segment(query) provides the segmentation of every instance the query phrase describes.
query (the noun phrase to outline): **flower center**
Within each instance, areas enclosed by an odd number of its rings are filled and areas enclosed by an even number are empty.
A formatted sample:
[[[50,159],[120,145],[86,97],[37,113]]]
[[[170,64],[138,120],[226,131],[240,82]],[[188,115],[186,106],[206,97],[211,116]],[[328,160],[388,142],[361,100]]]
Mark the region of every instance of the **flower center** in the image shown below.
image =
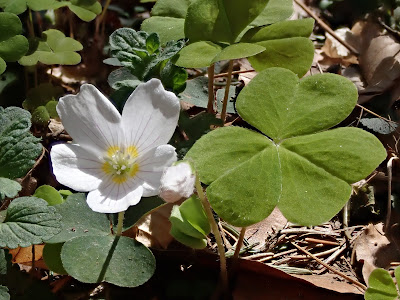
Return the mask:
[[[125,149],[121,149],[121,148],[117,146],[113,146],[108,148],[106,155],[104,158],[105,162],[103,163],[102,170],[107,174],[111,175],[114,182],[119,184],[123,183],[130,177],[134,177],[138,171],[139,167],[136,161],[138,154],[136,147],[130,146]]]

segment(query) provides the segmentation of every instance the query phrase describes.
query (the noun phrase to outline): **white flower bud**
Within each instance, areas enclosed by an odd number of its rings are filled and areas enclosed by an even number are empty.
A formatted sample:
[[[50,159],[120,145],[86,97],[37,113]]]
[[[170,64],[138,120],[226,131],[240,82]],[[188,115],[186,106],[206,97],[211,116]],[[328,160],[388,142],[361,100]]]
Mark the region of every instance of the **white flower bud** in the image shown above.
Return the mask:
[[[189,163],[185,162],[180,162],[165,169],[164,173],[161,179],[160,193],[160,197],[165,201],[171,203],[175,202],[183,198],[189,198],[193,194],[196,177]]]

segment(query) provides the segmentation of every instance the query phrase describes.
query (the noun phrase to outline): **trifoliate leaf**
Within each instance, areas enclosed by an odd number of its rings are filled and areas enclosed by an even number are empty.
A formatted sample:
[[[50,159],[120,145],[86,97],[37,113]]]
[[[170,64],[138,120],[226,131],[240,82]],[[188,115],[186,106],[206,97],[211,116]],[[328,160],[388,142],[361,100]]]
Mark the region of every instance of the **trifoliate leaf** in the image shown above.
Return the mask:
[[[20,184],[17,182],[13,180],[7,179],[9,178],[0,177],[0,200],[2,200],[6,197],[11,198],[15,197],[22,188]]]
[[[154,6],[152,10],[152,17],[145,20],[142,24],[141,29],[147,32],[156,32],[159,34],[161,42],[163,45],[169,41],[173,40],[177,40],[185,38],[184,28],[185,18],[187,11],[189,5],[191,1],[189,0],[158,0]]]
[[[42,199],[34,197],[22,197],[13,200],[7,209],[5,219],[3,223],[0,223],[0,247],[7,247],[13,249],[19,247],[26,247],[35,244],[39,244],[52,237],[60,231],[61,227],[60,221],[61,217],[56,211],[54,207],[48,206],[46,201]]]
[[[57,64],[66,65],[75,65],[81,62],[81,56],[74,51],[79,51],[83,49],[82,44],[71,38],[67,37],[60,31],[54,29],[50,29],[42,33],[42,38],[31,44],[30,48],[26,56],[22,57],[19,61],[19,63],[25,66],[30,66],[35,65],[39,62],[49,65]]]
[[[0,75],[4,72],[6,68],[6,62],[11,62],[16,61],[22,57],[27,52],[29,47],[28,41],[23,35],[19,35],[22,33],[22,24],[19,18],[15,14],[6,12],[0,12]],[[0,6],[1,8],[1,1]]]
[[[250,26],[255,26],[253,27],[267,25],[286,20],[293,14],[293,0],[269,0],[268,3],[263,11],[255,20],[251,22]]]
[[[70,2],[64,1],[60,2],[66,6],[83,21],[89,22],[96,18],[96,16],[100,14],[102,11],[102,7],[100,3],[96,0],[71,0]]]
[[[388,271],[383,269],[379,268],[372,271],[368,280],[368,288],[365,292],[365,300],[394,300],[399,298],[397,292],[396,287],[391,276]]]
[[[4,109],[0,106],[0,176],[12,179],[24,176],[31,168],[34,164],[36,159],[40,154],[42,150],[42,147],[38,139],[31,135],[29,131],[31,124],[31,117],[28,111],[15,107],[9,107]]]
[[[25,12],[28,7],[33,10],[36,11],[51,9],[52,9],[57,2],[56,0],[0,0],[0,8],[4,8],[4,11],[12,13],[17,15],[22,13]]]
[[[148,281],[152,276],[155,270],[156,261],[150,250],[142,244],[133,239],[123,236],[118,236],[108,235],[106,236],[83,236],[75,238],[66,242],[62,248],[61,253],[62,264],[69,275],[82,282],[89,283],[99,283],[103,281],[124,287],[136,287]]]
[[[300,20],[283,21],[264,27],[258,27],[248,30],[240,42],[252,43],[265,47],[266,50],[254,56],[249,57],[249,61],[256,70],[259,71],[272,67],[280,67],[288,69],[297,74],[300,78],[310,69],[314,55],[314,47],[309,37],[312,32],[314,23],[314,19],[304,19]]]
[[[35,109],[40,106],[44,106],[50,101],[54,100],[58,100],[60,96],[64,95],[64,89],[60,86],[55,86],[50,83],[42,83],[36,87],[29,90],[27,94],[27,99],[23,102],[22,107],[32,112]]]
[[[262,133],[239,127],[228,127],[217,129],[199,139],[186,155],[192,161],[202,181],[208,185],[207,195],[214,210],[226,221],[237,226],[246,226],[264,220],[277,205],[289,222],[305,225],[316,225],[329,220],[340,210],[350,197],[351,191],[351,184],[369,175],[386,156],[386,151],[376,137],[358,128],[339,128],[327,131],[327,129],[337,124],[350,114],[357,101],[357,89],[350,81],[337,75],[325,74],[310,76],[300,81],[296,74],[286,69],[272,68],[260,72],[240,93],[236,102],[236,107],[240,116]]]

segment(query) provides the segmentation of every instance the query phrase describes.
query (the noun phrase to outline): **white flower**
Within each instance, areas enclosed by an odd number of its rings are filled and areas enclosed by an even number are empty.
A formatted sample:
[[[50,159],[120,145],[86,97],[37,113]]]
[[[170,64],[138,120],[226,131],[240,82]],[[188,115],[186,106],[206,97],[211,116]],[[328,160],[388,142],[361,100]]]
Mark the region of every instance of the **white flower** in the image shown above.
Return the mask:
[[[138,203],[143,195],[145,197],[157,195],[159,190],[160,182],[164,169],[176,161],[175,148],[167,144],[175,130],[179,116],[180,106],[179,100],[173,93],[165,91],[159,79],[152,79],[146,83],[140,84],[127,100],[121,116],[117,110],[107,98],[92,85],[84,84],[77,95],[68,95],[61,98],[57,106],[57,110],[65,128],[73,139],[73,144],[58,144],[52,147],[51,156],[54,175],[60,183],[77,191],[88,192],[87,201],[92,210],[104,213],[114,213],[124,211],[130,206]]]
[[[166,169],[161,179],[160,193],[160,197],[164,199],[167,202],[173,203],[181,199],[190,197],[193,193],[196,177],[189,163],[185,162],[180,162]]]

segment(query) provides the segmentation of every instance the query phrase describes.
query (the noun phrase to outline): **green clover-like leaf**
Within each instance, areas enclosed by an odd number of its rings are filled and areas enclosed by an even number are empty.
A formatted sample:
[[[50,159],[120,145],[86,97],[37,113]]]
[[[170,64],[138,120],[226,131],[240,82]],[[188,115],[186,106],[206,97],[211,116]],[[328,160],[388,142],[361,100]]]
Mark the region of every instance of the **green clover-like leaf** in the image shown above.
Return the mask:
[[[0,8],[3,8],[5,12],[9,12],[17,15],[25,12],[28,7],[33,11],[37,11],[55,9],[66,6],[81,19],[87,22],[92,21],[95,17],[101,13],[102,9],[101,4],[96,0],[73,0],[69,1],[47,0],[0,0]]]
[[[6,62],[12,62],[16,61],[22,57],[27,52],[29,47],[28,41],[22,34],[22,24],[19,18],[14,14],[6,12],[0,12],[0,75],[4,72],[6,68]]]
[[[28,7],[31,9],[35,11],[45,10],[54,8],[54,5],[58,2],[55,0],[0,0],[0,8],[3,8],[5,12],[9,12],[18,15],[24,12],[25,12]]]
[[[54,64],[73,65],[80,63],[82,57],[74,51],[79,51],[83,49],[82,44],[71,38],[67,37],[60,31],[54,29],[50,29],[42,33],[42,38],[37,41],[37,43],[32,43],[28,54],[20,59],[19,63],[25,66],[30,66],[35,65],[39,62],[50,65]]]
[[[66,6],[83,21],[89,22],[96,18],[96,16],[100,14],[102,11],[102,7],[99,1],[95,0],[72,0],[70,1],[63,1],[62,0],[60,4],[57,5],[61,5],[61,4]]]
[[[0,247],[7,247],[13,249],[19,247],[26,247],[35,244],[39,244],[57,234],[60,230],[60,221],[61,217],[56,211],[54,207],[48,206],[46,201],[42,199],[34,197],[23,197],[13,200],[7,209],[5,219],[3,223],[0,223]]]
[[[314,55],[314,46],[309,37],[312,32],[314,24],[314,19],[303,19],[299,20],[294,20],[278,22],[266,27],[258,27],[248,30],[241,40],[243,42],[255,44],[267,48],[262,53],[249,57],[249,61],[256,70],[259,71],[272,67],[282,67],[290,70],[297,74],[301,78],[309,69],[312,63]]]
[[[370,276],[368,280],[368,288],[364,294],[365,300],[393,300],[398,299],[398,296],[395,284],[389,272],[381,268],[377,268],[371,272]]]
[[[37,138],[32,135],[29,131],[31,124],[31,116],[29,112],[17,107],[9,107],[4,109],[0,106],[0,177],[5,177],[10,179],[14,179],[25,175],[27,171],[31,169],[34,164],[36,159],[40,154],[42,150],[42,146]]]
[[[202,181],[209,185],[207,192],[211,205],[220,216],[233,225],[246,226],[261,221],[269,215],[276,205],[289,221],[304,225],[315,225],[327,221],[341,209],[350,196],[351,184],[369,175],[386,156],[386,151],[376,137],[360,129],[354,128],[341,128],[325,131],[344,119],[351,112],[357,101],[357,91],[354,85],[346,79],[337,75],[329,74],[310,76],[300,81],[294,72],[279,68],[271,68],[261,72],[239,94],[236,104],[240,116],[262,133],[239,127],[228,127],[215,130],[199,139],[187,154],[188,159],[192,159]]]

